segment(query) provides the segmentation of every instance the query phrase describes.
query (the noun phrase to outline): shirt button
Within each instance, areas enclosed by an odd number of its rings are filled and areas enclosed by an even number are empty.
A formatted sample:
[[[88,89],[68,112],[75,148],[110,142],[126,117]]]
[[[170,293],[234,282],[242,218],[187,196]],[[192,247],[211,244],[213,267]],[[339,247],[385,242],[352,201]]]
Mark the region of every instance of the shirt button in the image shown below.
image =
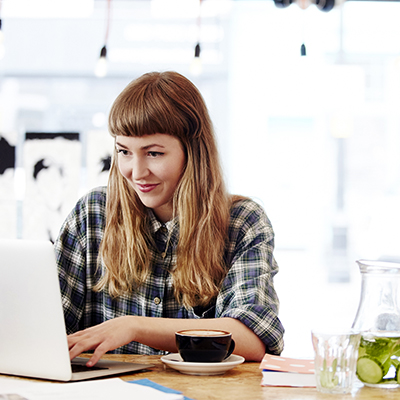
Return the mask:
[[[155,297],[154,299],[154,303],[157,305],[159,305],[161,303],[161,299],[159,297]]]

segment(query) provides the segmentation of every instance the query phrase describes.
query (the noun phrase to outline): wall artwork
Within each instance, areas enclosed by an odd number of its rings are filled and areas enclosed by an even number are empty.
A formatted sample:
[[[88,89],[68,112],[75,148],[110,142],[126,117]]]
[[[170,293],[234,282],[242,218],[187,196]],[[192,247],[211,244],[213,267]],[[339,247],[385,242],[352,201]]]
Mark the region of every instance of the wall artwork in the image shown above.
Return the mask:
[[[61,226],[65,218],[71,210],[77,200],[81,184],[82,160],[82,147],[79,133],[71,132],[46,133],[42,132],[26,132],[23,148],[23,166],[25,173],[26,190],[23,203],[22,226],[22,237],[26,239],[48,239],[52,241],[56,239]]]
[[[0,135],[0,238],[13,238],[50,240],[54,242],[65,219],[73,208],[80,197],[93,188],[107,185],[114,143],[113,139],[106,130],[95,130],[82,133],[74,132],[25,132],[20,139],[15,138],[16,146],[11,139]]]

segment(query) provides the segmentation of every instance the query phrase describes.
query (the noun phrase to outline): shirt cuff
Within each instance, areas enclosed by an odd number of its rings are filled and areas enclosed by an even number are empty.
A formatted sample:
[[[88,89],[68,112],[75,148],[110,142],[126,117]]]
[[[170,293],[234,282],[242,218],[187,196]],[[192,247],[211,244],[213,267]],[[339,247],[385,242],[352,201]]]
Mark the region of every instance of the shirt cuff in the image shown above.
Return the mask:
[[[284,329],[279,319],[271,309],[267,307],[259,305],[250,305],[243,308],[236,308],[228,310],[220,317],[227,317],[237,319],[254,332],[263,342],[266,346],[266,352],[271,354],[278,355],[283,351],[283,339]]]

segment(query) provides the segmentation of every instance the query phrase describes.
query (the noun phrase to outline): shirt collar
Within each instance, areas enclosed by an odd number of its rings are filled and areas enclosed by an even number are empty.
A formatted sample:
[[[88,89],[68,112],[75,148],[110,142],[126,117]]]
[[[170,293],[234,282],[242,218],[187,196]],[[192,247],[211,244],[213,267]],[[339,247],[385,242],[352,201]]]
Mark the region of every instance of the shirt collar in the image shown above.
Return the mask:
[[[165,228],[169,231],[167,232],[172,232],[172,231],[178,223],[178,217],[175,217],[165,223],[161,223],[156,217],[152,209],[148,209],[148,213],[150,220],[150,229],[152,233],[158,232],[157,231],[161,228]]]

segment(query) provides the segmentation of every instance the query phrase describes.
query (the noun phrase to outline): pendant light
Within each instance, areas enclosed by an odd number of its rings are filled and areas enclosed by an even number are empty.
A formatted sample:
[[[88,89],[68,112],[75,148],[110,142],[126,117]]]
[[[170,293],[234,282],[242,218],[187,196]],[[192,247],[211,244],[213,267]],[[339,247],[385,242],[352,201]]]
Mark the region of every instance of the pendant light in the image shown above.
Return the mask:
[[[111,4],[111,0],[107,0],[106,24],[106,28],[105,35],[104,44],[100,52],[100,56],[97,62],[94,73],[97,77],[101,78],[106,76],[108,71],[107,48],[110,24]]]
[[[194,56],[192,62],[190,66],[190,71],[193,75],[198,76],[202,73],[202,69],[201,50],[200,40],[201,28],[201,10],[202,0],[199,0],[198,14],[197,19],[197,42],[195,46],[194,52]]]

